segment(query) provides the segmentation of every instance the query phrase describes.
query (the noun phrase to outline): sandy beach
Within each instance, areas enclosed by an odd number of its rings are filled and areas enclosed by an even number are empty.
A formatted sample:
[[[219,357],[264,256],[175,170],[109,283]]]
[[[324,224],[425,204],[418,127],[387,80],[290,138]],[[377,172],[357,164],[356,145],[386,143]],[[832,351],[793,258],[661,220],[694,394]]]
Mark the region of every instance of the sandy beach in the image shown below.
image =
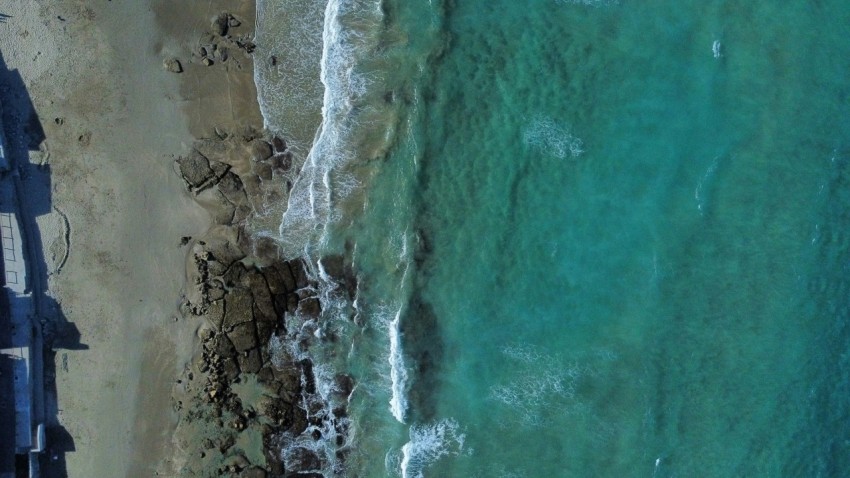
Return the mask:
[[[261,127],[249,56],[234,50],[229,60],[207,66],[196,53],[215,16],[226,10],[241,21],[238,29],[250,35],[254,19],[253,2],[95,1],[12,1],[1,6],[0,49],[7,68],[20,74],[46,138],[30,156],[33,171],[24,182],[26,192],[49,191],[50,209],[36,218],[45,264],[42,274],[51,306],[42,317],[56,333],[55,368],[55,397],[47,399],[50,464],[43,476],[168,476],[171,439],[177,421],[170,395],[176,379],[197,348],[198,322],[184,321],[178,312],[185,275],[186,248],[181,246],[181,237],[199,236],[208,228],[211,217],[188,196],[175,169],[175,156],[187,152],[196,136],[241,124]],[[177,58],[181,72],[169,71],[164,61]]]

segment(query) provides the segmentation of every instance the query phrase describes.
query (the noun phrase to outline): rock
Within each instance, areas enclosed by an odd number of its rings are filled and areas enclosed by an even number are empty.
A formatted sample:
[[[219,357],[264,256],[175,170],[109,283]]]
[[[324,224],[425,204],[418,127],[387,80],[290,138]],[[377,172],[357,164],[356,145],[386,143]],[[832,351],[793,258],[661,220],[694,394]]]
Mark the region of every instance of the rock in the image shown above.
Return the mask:
[[[321,470],[321,461],[317,455],[313,451],[300,447],[292,450],[289,459],[286,464],[286,469],[293,471],[302,471]]]
[[[214,349],[213,349],[216,354],[220,357],[226,359],[232,358],[236,356],[237,352],[234,346],[230,340],[227,336],[223,334],[219,334],[217,337]]]
[[[177,162],[182,176],[184,180],[191,190],[200,189],[215,178],[215,172],[213,171],[207,158],[196,151],[194,151],[187,156],[178,158]]]
[[[243,373],[250,373],[254,374],[260,371],[262,365],[262,361],[260,351],[257,349],[253,349],[248,351],[247,355],[241,353],[238,357],[238,362],[240,369]]]
[[[272,150],[272,145],[260,139],[256,139],[251,142],[251,158],[255,161],[264,161],[267,159],[271,158],[274,153]]]
[[[274,335],[277,330],[277,324],[274,322],[265,322],[257,321],[257,331],[259,343],[263,346],[267,345],[270,338]]]
[[[254,245],[254,256],[261,260],[264,264],[271,264],[280,259],[280,247],[277,241],[271,237],[265,236],[261,236],[255,238]],[[266,276],[268,268],[264,268],[262,272]]]
[[[262,416],[270,420],[274,423],[280,425],[287,423],[291,423],[293,418],[293,405],[285,401],[275,397],[263,396],[258,403],[258,409]]]
[[[228,58],[228,52],[226,48],[221,48],[216,50],[214,55],[216,59],[222,62],[226,62]]]
[[[274,171],[282,174],[287,172],[291,170],[292,166],[292,157],[290,153],[286,153],[281,155],[276,155],[271,162],[271,165]]]
[[[274,373],[269,366],[264,366],[257,374],[257,379],[262,383],[268,384],[274,380]]]
[[[221,179],[218,184],[218,188],[227,199],[232,203],[236,205],[244,204],[248,202],[241,179],[235,174],[231,172],[227,172]]]
[[[320,301],[314,297],[310,297],[299,301],[297,312],[306,317],[314,318],[318,318],[321,314],[321,308]]]
[[[277,136],[272,138],[272,145],[274,149],[275,153],[283,153],[287,149],[287,145],[285,141],[281,138]]]
[[[306,267],[305,263],[300,259],[296,259],[289,262],[290,268],[295,279],[295,283],[296,289],[306,288],[309,284]]]
[[[229,17],[229,27],[236,28],[234,27],[238,27],[242,24],[241,23],[238,19],[231,15]]]
[[[181,73],[184,71],[182,65],[178,59],[174,58],[170,58],[163,61],[163,67],[168,71],[174,73]]]
[[[207,250],[212,254],[212,258],[229,267],[235,262],[244,258],[245,254],[234,244],[226,240],[218,239],[207,244]]]
[[[255,174],[263,181],[271,181],[274,177],[273,173],[273,169],[272,165],[262,162],[253,163],[252,169]]]
[[[223,36],[227,35],[229,27],[230,19],[230,15],[227,13],[221,13],[214,19],[211,25],[213,33],[219,36]]]
[[[207,268],[208,272],[211,277],[216,277],[221,276],[227,272],[228,266],[218,261],[210,260],[207,264]]]
[[[240,478],[267,478],[267,471],[261,468],[255,466],[245,470],[241,472]]]
[[[348,294],[349,299],[353,301],[356,294],[357,284],[357,279],[350,262],[346,261],[343,255],[330,255],[321,259],[321,264],[326,273],[335,282],[343,286]]]
[[[253,322],[246,322],[235,326],[232,331],[227,334],[234,346],[238,352],[244,352],[257,347],[258,343],[257,339],[255,326]]]
[[[226,331],[238,325],[254,320],[253,313],[253,305],[254,301],[250,290],[241,288],[237,288],[232,290],[224,299],[225,305],[225,311],[223,320],[220,328]]]
[[[281,261],[271,265],[270,267],[264,269],[264,273],[271,293],[275,295],[280,294],[284,294],[296,291],[296,280],[290,267],[288,262]]]
[[[247,272],[246,266],[240,262],[234,262],[227,271],[222,277],[226,286],[230,287],[234,287],[241,283],[242,278]]]
[[[220,282],[216,280],[212,282],[212,286],[207,290],[207,299],[210,301],[218,301],[223,299],[226,295],[226,291],[222,287]]]
[[[231,224],[236,207],[216,188],[197,191],[196,201],[211,214],[215,223],[221,225],[227,225]]]
[[[228,381],[233,381],[239,376],[240,372],[237,361],[233,359],[222,360],[222,366],[224,375]]]
[[[333,392],[339,396],[343,399],[346,399],[350,396],[354,389],[355,384],[354,379],[350,376],[346,374],[339,374],[335,376],[335,380]]]
[[[241,204],[236,206],[231,223],[236,224],[240,224],[247,220],[252,214],[253,210],[251,206],[247,204]]]
[[[300,298],[297,293],[293,293],[286,296],[286,300],[285,311],[291,313],[295,313],[298,309]]]
[[[207,317],[217,328],[222,329],[223,321],[225,313],[225,300],[213,300],[208,306],[207,313]]]
[[[224,178],[224,176],[228,173],[230,169],[230,165],[222,162],[213,160],[209,160],[210,167],[213,171],[216,177],[219,181]]]
[[[290,433],[292,433],[294,437],[300,435],[307,429],[308,423],[307,414],[305,410],[300,407],[294,406],[292,412],[292,422],[289,428]]]

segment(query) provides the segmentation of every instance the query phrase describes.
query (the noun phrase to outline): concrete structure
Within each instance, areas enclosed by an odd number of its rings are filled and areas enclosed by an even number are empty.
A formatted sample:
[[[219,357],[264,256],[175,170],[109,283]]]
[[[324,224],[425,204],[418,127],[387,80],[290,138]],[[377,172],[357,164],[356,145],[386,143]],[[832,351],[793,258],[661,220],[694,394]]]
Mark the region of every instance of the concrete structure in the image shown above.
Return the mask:
[[[2,249],[3,295],[0,299],[0,426],[5,430],[0,432],[0,478],[9,478],[25,476],[38,476],[38,454],[44,449],[43,364],[43,349],[40,326],[36,318],[36,308],[28,272],[28,256],[26,228],[23,220],[18,173],[8,158],[2,119],[0,119],[0,233],[0,245]],[[0,118],[2,118],[2,105],[0,105]]]

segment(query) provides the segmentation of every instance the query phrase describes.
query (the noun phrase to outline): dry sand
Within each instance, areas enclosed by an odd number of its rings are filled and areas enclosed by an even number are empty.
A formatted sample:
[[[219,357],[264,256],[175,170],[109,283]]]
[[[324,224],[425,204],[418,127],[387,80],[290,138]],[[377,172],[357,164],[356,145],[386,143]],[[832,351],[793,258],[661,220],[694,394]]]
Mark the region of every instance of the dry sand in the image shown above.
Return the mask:
[[[190,61],[189,49],[196,50],[212,19],[224,9],[243,19],[242,31],[252,31],[253,1],[133,1],[13,0],[0,5],[0,13],[10,16],[0,25],[0,50],[8,67],[20,72],[46,134],[40,152],[33,152],[31,162],[48,164],[53,211],[37,218],[47,267],[49,293],[59,305],[47,319],[74,324],[61,329],[72,334],[75,326],[86,349],[57,351],[56,380],[58,420],[73,440],[73,449],[64,454],[68,477],[168,476],[171,436],[176,421],[170,398],[174,380],[197,346],[196,323],[175,319],[184,281],[185,248],[178,246],[181,236],[199,236],[209,225],[208,215],[186,195],[172,164],[176,155],[188,150],[195,134],[207,133],[217,125],[249,124],[261,127],[249,60],[232,51],[233,61],[208,67]],[[163,69],[164,58],[178,57],[186,71],[179,75]]]

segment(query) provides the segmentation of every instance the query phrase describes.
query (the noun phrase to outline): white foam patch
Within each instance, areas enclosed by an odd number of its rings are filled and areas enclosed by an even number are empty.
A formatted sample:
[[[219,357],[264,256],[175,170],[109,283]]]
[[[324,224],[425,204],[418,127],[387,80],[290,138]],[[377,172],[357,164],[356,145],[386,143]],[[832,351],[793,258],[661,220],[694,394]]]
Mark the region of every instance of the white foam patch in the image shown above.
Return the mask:
[[[443,457],[460,455],[470,451],[464,450],[465,434],[461,432],[458,422],[450,418],[433,424],[413,425],[410,429],[410,439],[402,448],[402,455],[399,466],[402,478],[424,478],[424,473],[427,467]]]
[[[589,360],[567,360],[557,354],[552,354],[533,346],[520,344],[504,347],[501,352],[508,360],[508,366],[516,370],[515,379],[509,382],[495,385],[490,388],[489,398],[510,408],[513,416],[523,425],[535,427],[546,425],[546,416],[568,409],[575,397],[577,382],[585,377],[593,376],[595,372],[593,368],[585,364]],[[592,351],[590,361],[611,361],[616,359],[616,355],[605,349]]]
[[[696,201],[698,210],[700,214],[704,214],[707,207],[708,199],[705,189],[709,187],[714,177],[719,164],[719,157],[713,160],[711,164],[705,172],[700,178],[694,192],[694,197]]]
[[[303,160],[310,148],[316,131],[323,98],[320,77],[320,66],[317,61],[323,51],[322,34],[327,0],[258,0],[256,4],[256,29],[257,57],[262,59],[254,62],[254,76],[258,91],[259,104],[265,127],[286,137],[289,148],[295,152],[297,157]],[[292,18],[291,11],[299,11],[297,18]],[[277,58],[273,66],[270,62],[271,57]]]
[[[577,158],[584,153],[584,148],[582,140],[572,134],[569,128],[561,124],[550,118],[539,118],[532,121],[530,125],[523,131],[523,140],[525,144],[542,152],[547,155],[553,156],[562,159],[569,157]]]
[[[291,190],[288,203],[280,225],[283,249],[289,256],[304,253],[309,256],[310,252],[325,245],[329,225],[338,219],[339,211],[332,206],[359,187],[359,182],[350,174],[340,170],[355,158],[354,130],[361,126],[356,119],[364,112],[358,109],[372,82],[365,74],[358,73],[357,65],[370,50],[376,40],[368,35],[375,33],[345,27],[343,17],[356,14],[360,24],[373,24],[377,31],[384,18],[377,1],[329,0],[325,9],[320,79],[325,88],[322,110],[322,124],[313,145]]]
[[[389,328],[390,348],[388,361],[390,362],[391,386],[392,394],[390,402],[391,411],[395,419],[401,423],[405,423],[405,415],[407,408],[406,390],[408,378],[401,347],[400,326],[400,321],[401,309],[399,309]]]

